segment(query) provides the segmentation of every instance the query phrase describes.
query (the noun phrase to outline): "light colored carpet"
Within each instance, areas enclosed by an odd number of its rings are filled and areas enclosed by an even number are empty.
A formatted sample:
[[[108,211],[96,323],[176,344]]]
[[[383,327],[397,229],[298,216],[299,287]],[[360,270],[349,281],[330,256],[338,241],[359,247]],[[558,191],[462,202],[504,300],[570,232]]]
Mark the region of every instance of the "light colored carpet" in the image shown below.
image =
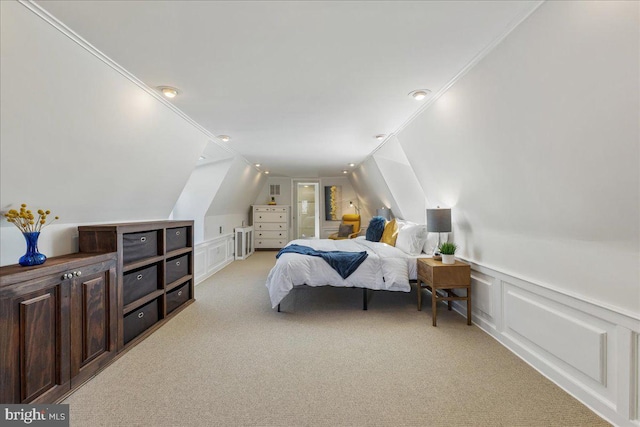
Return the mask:
[[[70,396],[64,403],[70,404],[72,426],[299,426],[591,426],[608,425],[594,413],[545,378],[475,326],[467,326],[465,318],[444,308],[438,316],[438,327],[432,327],[429,294],[426,290],[422,313],[417,311],[415,288],[412,293],[376,292],[370,296],[368,312],[361,310],[362,296],[361,290],[324,287],[295,290],[282,304],[282,314],[271,309],[264,279],[275,261],[274,252],[258,252],[246,260],[235,262],[195,288],[197,301]]]

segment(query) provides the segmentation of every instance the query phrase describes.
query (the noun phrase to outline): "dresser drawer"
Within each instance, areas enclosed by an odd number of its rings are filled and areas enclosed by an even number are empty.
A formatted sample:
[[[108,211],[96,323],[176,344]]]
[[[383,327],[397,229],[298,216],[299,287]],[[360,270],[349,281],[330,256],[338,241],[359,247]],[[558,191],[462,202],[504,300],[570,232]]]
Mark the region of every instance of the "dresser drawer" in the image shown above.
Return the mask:
[[[288,238],[288,232],[286,231],[269,231],[262,230],[255,232],[255,238],[258,239],[274,239],[287,240]]]
[[[190,299],[190,286],[191,282],[189,281],[184,284],[173,290],[167,293],[166,298],[166,311],[168,315],[171,312]]]
[[[286,213],[288,210],[288,208],[286,207],[277,207],[276,206],[268,208],[270,212],[282,213]]]
[[[287,226],[286,223],[255,223],[254,226],[254,230],[257,232],[261,230],[270,230],[274,231],[279,230],[287,230]]]
[[[178,228],[168,228],[166,231],[166,252],[168,252],[187,247],[187,227],[180,227]]]
[[[168,284],[173,282],[188,274],[189,274],[189,256],[190,255],[186,254],[181,256],[169,259],[166,262],[166,279],[165,283]]]
[[[269,248],[278,249],[282,248],[288,243],[288,239],[256,239],[255,242],[255,248]]]
[[[154,300],[149,303],[131,312],[124,317],[123,325],[124,333],[124,343],[127,343],[143,332],[157,322],[159,318],[158,307],[158,300]]]
[[[254,223],[267,222],[276,222],[287,223],[287,215],[285,212],[279,213],[269,212],[264,213],[257,213],[254,218]]]
[[[123,304],[126,305],[158,289],[158,266],[154,264],[154,265],[140,269],[128,272],[123,275]]]
[[[137,233],[129,233],[123,234],[123,262],[125,264],[142,259],[158,256],[158,241],[157,236],[158,232],[155,230]]]

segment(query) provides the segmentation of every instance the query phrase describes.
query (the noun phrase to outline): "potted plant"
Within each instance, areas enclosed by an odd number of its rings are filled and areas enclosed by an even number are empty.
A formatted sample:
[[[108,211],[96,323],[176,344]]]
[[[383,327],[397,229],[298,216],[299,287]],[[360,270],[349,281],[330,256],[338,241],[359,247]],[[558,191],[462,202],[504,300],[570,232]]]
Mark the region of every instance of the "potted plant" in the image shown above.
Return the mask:
[[[457,249],[457,244],[450,242],[445,242],[440,245],[439,250],[442,256],[442,264],[455,264],[455,258],[454,254]]]

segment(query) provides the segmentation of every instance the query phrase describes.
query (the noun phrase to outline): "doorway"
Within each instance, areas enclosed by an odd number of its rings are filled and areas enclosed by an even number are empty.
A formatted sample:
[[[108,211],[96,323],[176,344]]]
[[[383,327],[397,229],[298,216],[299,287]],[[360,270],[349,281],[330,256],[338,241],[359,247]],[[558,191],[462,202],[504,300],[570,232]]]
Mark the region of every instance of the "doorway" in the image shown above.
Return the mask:
[[[295,234],[296,238],[318,238],[320,234],[319,211],[319,183],[315,182],[296,182],[294,194],[295,202],[294,214]]]

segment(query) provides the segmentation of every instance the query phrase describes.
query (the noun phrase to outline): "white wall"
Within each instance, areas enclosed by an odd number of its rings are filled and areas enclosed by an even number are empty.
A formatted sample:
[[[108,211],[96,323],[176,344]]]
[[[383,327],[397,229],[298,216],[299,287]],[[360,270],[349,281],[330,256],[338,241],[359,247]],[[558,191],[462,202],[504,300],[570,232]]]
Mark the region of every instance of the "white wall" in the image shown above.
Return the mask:
[[[173,210],[173,219],[194,219],[194,237],[195,243],[199,243],[204,240],[205,230],[204,221],[205,215],[231,166],[233,159],[225,159],[220,161],[208,163],[200,166],[194,169]]]
[[[19,3],[2,1],[0,5],[0,84],[2,88],[0,99],[0,210],[26,203],[31,207],[49,209],[61,218],[55,229],[44,230],[40,243],[40,250],[50,257],[78,250],[74,239],[77,224],[162,219],[167,219],[207,141],[206,135],[159,100]],[[0,230],[1,265],[12,264],[24,253],[25,243],[17,229],[4,221]]]
[[[430,203],[453,207],[455,241],[462,246],[460,255],[481,264],[636,316],[640,313],[639,144],[639,4],[635,2],[546,2],[435,103],[397,135]]]
[[[241,157],[235,157],[206,213],[204,232],[205,240],[218,237],[222,234],[232,233],[234,228],[249,224],[249,216],[250,206],[267,178],[252,166],[248,164]]]
[[[402,147],[394,135],[378,151],[374,153],[373,157],[393,197],[394,201],[390,206],[395,216],[400,218],[418,223],[425,223],[426,219],[425,200],[422,196],[423,190],[419,183],[406,155],[405,154]],[[423,166],[423,168],[430,164],[434,159],[428,157],[418,160]]]
[[[366,217],[367,225],[371,217],[375,216],[376,210],[383,207],[392,209],[392,214],[395,215],[397,210],[397,205],[389,187],[372,155],[362,163],[349,175],[349,179],[354,189],[360,197],[363,219]]]

